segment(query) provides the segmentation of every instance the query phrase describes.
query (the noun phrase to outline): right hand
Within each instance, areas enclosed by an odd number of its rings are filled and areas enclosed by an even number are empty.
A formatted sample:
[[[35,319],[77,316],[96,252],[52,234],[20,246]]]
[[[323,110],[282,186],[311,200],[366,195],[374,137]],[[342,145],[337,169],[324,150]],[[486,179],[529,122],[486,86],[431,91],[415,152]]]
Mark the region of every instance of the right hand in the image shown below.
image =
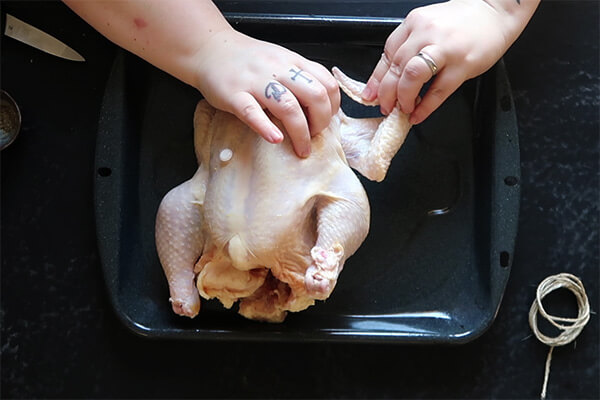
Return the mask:
[[[466,80],[481,74],[491,67],[505,52],[516,36],[507,32],[512,16],[497,10],[484,1],[452,0],[447,2],[421,7],[410,12],[405,20],[387,39],[382,57],[373,72],[363,93],[363,98],[368,101],[378,98],[380,102],[382,113],[387,115],[397,103],[402,111],[410,115],[410,124],[419,124],[435,110]],[[416,55],[421,51],[433,59],[438,69],[436,77],[431,76],[433,72],[425,61]],[[420,102],[419,94],[423,85],[432,78],[432,83]]]
[[[280,143],[283,139],[283,134],[264,112],[265,108],[281,121],[290,138],[297,156],[306,157],[310,154],[310,138],[328,126],[333,115],[337,114],[340,104],[340,95],[337,82],[326,68],[280,46],[251,38],[232,29],[227,29],[213,35],[209,41],[198,53],[198,78],[196,86],[212,106],[235,115],[266,140],[272,143]]]

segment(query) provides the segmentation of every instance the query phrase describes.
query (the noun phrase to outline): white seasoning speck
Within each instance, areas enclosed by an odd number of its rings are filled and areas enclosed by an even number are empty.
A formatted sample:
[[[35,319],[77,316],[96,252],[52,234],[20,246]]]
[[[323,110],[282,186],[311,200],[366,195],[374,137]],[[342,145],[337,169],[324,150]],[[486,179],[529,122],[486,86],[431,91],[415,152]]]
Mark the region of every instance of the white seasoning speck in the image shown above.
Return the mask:
[[[226,148],[220,152],[219,157],[222,162],[226,162],[230,161],[233,155],[232,149]]]

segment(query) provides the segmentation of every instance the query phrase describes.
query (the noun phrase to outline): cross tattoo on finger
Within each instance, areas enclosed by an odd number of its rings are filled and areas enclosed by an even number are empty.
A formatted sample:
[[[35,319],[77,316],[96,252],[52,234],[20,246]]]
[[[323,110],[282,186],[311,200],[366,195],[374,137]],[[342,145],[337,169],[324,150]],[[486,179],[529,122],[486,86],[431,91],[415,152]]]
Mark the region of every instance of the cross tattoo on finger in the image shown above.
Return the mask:
[[[304,75],[302,75],[303,70],[299,69],[299,71],[294,70],[293,68],[288,71],[291,72],[292,72],[293,76],[290,78],[294,81],[296,81],[296,77],[300,77],[306,80],[307,83],[311,83],[312,81],[313,80]]]

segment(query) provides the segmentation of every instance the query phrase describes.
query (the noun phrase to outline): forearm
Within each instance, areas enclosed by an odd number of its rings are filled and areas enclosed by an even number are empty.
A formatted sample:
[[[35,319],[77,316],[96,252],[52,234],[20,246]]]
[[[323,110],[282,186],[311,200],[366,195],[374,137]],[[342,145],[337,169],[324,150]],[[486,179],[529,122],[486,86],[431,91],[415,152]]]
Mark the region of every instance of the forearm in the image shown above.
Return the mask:
[[[496,12],[501,15],[506,40],[509,46],[517,39],[533,15],[541,0],[473,0],[476,1],[483,1],[488,5]]]
[[[214,4],[208,0],[143,0],[107,1],[63,0],[69,7],[97,30],[113,42],[139,56],[164,71],[193,86],[197,86],[197,57],[214,34],[231,28]]]

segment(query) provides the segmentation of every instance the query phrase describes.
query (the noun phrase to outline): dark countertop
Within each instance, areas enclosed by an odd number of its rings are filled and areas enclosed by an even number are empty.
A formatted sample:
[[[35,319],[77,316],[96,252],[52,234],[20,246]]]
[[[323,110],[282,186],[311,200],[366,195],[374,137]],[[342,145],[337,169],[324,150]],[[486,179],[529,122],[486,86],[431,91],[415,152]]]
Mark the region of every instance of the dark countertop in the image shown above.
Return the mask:
[[[85,55],[87,62],[82,64],[61,61],[10,39],[2,38],[1,85],[21,106],[24,124],[18,140],[1,153],[1,363],[1,398],[200,397],[321,397],[480,398],[534,398],[539,396],[547,347],[533,338],[526,318],[538,283],[549,275],[567,271],[583,279],[593,311],[598,311],[599,221],[599,4],[595,1],[544,1],[525,32],[505,57],[515,99],[520,133],[522,198],[519,231],[511,275],[496,321],[481,337],[466,345],[446,346],[370,345],[325,343],[185,342],[148,340],[135,335],[122,326],[111,307],[104,284],[96,242],[93,197],[95,135],[102,94],[116,48],[58,2],[2,2],[3,9],[60,38]],[[575,343],[554,350],[548,398],[599,398],[599,322],[595,313]],[[573,315],[576,307],[568,292],[549,297],[549,309]]]

